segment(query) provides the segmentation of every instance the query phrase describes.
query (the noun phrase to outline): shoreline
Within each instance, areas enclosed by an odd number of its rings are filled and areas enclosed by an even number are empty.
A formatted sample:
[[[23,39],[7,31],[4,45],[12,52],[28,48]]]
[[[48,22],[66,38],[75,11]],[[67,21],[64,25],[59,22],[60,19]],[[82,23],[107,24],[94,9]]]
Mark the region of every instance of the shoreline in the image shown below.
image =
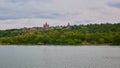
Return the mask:
[[[96,44],[84,45],[64,45],[52,44],[41,45],[33,44],[0,44],[0,46],[120,46],[120,45],[116,45],[104,44]]]

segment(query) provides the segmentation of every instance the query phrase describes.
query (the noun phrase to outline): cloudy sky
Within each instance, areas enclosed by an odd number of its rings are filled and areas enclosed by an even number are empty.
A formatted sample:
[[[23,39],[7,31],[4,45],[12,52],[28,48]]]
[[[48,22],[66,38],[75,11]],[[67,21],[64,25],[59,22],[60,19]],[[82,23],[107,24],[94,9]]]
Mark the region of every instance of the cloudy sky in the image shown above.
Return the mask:
[[[105,23],[107,22],[116,23],[120,22],[120,0],[0,0],[0,30],[5,29],[17,28],[28,27],[40,27],[44,24],[42,23],[49,22],[47,23],[51,25],[49,26],[63,25],[67,25],[68,21],[69,22],[73,25],[76,24],[80,24],[97,23]]]

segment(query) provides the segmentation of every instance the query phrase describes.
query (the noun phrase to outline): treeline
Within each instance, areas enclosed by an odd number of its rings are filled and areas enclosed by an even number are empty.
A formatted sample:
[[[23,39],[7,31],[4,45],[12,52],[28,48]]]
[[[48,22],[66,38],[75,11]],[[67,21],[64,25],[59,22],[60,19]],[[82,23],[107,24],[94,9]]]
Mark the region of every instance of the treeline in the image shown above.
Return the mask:
[[[120,45],[120,23],[114,24],[107,23],[105,24],[96,24],[80,25],[74,25],[69,27],[65,26],[60,28],[54,27],[55,28],[51,28],[48,30],[37,30],[33,31],[20,29],[2,30],[0,32],[0,44],[15,44],[19,45],[26,44],[45,45],[49,44],[54,45],[88,45],[95,44],[93,45],[101,44],[118,45]]]

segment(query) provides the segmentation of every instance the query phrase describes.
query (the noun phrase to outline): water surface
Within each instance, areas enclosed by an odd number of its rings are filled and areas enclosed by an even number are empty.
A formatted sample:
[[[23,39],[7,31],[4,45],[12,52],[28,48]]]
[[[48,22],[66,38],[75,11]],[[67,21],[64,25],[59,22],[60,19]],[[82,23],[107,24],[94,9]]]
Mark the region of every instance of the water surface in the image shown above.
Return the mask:
[[[120,47],[118,46],[0,46],[0,68],[120,68]]]

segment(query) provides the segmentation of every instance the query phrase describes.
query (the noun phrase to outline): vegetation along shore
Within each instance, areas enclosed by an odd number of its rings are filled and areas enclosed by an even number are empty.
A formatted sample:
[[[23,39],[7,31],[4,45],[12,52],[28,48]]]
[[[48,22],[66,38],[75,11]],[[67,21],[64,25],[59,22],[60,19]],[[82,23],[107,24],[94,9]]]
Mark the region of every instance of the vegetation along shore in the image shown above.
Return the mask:
[[[28,28],[14,29],[4,30],[0,30],[0,44],[7,44],[24,45],[22,44],[27,45],[27,44],[36,45],[45,45],[49,44],[54,45],[92,45],[90,44],[96,45],[103,44],[116,45],[120,45],[120,23],[110,24],[111,23],[101,24],[95,24],[79,25],[70,25],[69,22],[67,26],[57,26],[51,27],[46,23],[42,26],[44,27],[36,27]]]

